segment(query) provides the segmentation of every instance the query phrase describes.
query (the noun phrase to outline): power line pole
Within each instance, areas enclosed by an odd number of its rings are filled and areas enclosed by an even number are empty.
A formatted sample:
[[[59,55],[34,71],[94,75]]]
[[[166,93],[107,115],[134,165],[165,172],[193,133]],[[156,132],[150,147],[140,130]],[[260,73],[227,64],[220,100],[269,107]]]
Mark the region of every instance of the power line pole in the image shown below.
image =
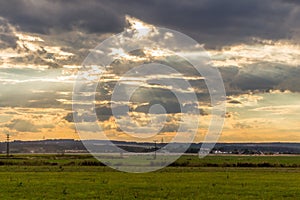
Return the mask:
[[[9,156],[9,143],[10,137],[8,133],[7,136],[7,142],[6,142],[7,144],[6,148],[7,146],[6,150],[6,154],[8,158]]]

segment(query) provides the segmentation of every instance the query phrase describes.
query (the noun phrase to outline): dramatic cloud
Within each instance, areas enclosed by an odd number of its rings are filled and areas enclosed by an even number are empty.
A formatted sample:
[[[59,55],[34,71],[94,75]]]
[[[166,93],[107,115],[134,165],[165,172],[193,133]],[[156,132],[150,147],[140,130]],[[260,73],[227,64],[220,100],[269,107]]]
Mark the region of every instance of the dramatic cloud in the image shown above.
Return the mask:
[[[149,27],[154,30],[160,26],[180,31],[194,38],[204,47],[211,56],[213,65],[218,68],[223,78],[227,94],[227,104],[226,123],[221,141],[286,141],[299,140],[299,114],[300,70],[300,5],[298,1],[286,0],[247,0],[243,1],[229,0],[207,0],[193,1],[167,0],[163,1],[131,0],[102,1],[92,0],[85,1],[75,0],[42,0],[38,1],[24,0],[0,1],[0,129],[14,133],[14,139],[59,138],[78,138],[74,130],[73,115],[71,108],[73,83],[84,59],[101,42],[113,34],[139,26]],[[112,91],[123,74],[138,65],[155,61],[166,65],[170,64],[190,82],[191,87],[177,88],[177,93],[184,94],[195,92],[200,105],[188,102],[180,104],[170,90],[175,88],[151,83],[157,79],[175,83],[181,78],[177,73],[151,75],[140,77],[133,77],[123,81],[124,85],[138,85],[139,89],[133,94],[128,105],[129,113],[122,113],[119,119],[127,129],[133,132],[147,133],[159,129],[159,124],[148,125],[152,118],[159,122],[166,116],[166,122],[159,132],[159,139],[172,139],[179,126],[181,107],[192,110],[199,109],[201,121],[198,132],[197,141],[201,141],[205,136],[211,117],[210,97],[204,79],[188,62],[170,54],[162,49],[144,49],[124,53],[115,59],[98,85],[95,99],[97,119],[82,122],[85,131],[89,130],[92,121],[96,120],[110,138],[125,140],[129,138],[118,125],[110,107],[114,103],[117,110],[123,108],[117,102],[110,102]],[[151,107],[157,104],[164,106],[166,115],[156,110],[149,114]],[[194,55],[179,45],[184,55]],[[112,49],[112,53],[119,53],[124,50],[117,47]],[[173,34],[166,34],[165,38],[172,38]],[[142,125],[146,127],[137,129],[135,125]],[[91,97],[92,93],[86,93],[86,98]],[[134,119],[128,124],[128,116]],[[95,68],[95,72],[99,73],[99,69]],[[79,117],[81,113],[73,113]],[[84,101],[77,103],[84,105]],[[88,117],[93,110],[89,110]],[[189,130],[189,123],[185,128]]]
[[[284,64],[292,66],[300,66],[300,44],[293,44],[292,41],[282,40],[281,41],[263,40],[253,38],[252,44],[242,44],[224,47],[220,50],[214,51],[208,51],[212,54],[213,64],[216,66],[222,67],[227,66],[235,66],[242,67],[247,66],[252,64],[267,63],[272,63],[280,65]]]
[[[118,12],[113,10],[107,6],[106,2],[92,1],[84,2],[77,0],[60,1],[58,0],[54,1],[42,0],[37,2],[28,0],[14,0],[9,2],[5,1],[0,1],[0,11],[1,15],[9,19],[13,23],[19,26],[23,31],[41,33],[46,33],[78,29],[83,29],[88,31],[104,33],[109,32],[116,32],[121,30],[121,23],[122,21],[117,14]]]
[[[209,46],[220,46],[220,45],[240,42],[248,38],[255,37],[267,39],[277,39],[289,37],[296,30],[295,27],[299,26],[299,7],[296,1],[268,0],[261,1],[257,0],[248,0],[244,1],[226,0],[223,1],[213,0],[189,1],[171,0],[162,1],[156,0],[149,2],[145,0],[136,1],[134,0],[120,1],[122,0],[112,1],[107,0],[101,1],[92,0],[84,1],[77,0],[67,1],[57,1],[43,0],[39,1],[21,0],[13,0],[11,1],[1,1],[0,6],[0,14],[14,24],[18,25],[23,31],[41,33],[47,33],[77,30],[82,30],[100,33],[119,32],[123,29],[124,23],[124,16],[128,14],[141,19],[146,22],[175,29],[183,32],[195,38],[200,42],[204,42]]]
[[[283,65],[275,63],[266,63],[262,62],[260,63],[252,64],[247,66],[243,68],[233,67],[224,68],[220,69],[225,83],[227,94],[238,93],[243,93],[251,91],[259,91],[264,92],[270,90],[288,90],[296,92],[300,92],[298,85],[300,84],[298,76],[300,72],[300,67],[292,67],[288,65]]]

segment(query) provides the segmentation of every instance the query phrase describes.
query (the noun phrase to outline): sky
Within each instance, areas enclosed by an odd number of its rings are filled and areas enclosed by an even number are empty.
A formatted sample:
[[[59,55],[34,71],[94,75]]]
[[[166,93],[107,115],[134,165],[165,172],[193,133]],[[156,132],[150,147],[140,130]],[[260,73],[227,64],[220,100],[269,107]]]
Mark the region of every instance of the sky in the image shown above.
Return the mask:
[[[162,27],[178,31],[191,37],[205,49],[211,60],[211,65],[219,70],[223,79],[226,92],[226,110],[224,127],[219,142],[300,142],[300,78],[300,2],[291,0],[245,0],[241,1],[231,0],[193,0],[189,1],[169,0],[162,1],[156,0],[129,0],[103,1],[89,0],[85,1],[75,0],[36,0],[0,0],[0,141],[5,140],[6,134],[10,134],[12,140],[35,140],[61,138],[80,138],[75,130],[72,106],[72,93],[77,74],[82,68],[82,64],[87,56],[104,40],[123,31],[134,31],[137,23],[152,30]],[[133,63],[140,64],[154,60],[163,62],[175,59],[164,53],[145,50],[124,55],[112,64],[97,88],[96,103],[97,124],[102,127],[110,140],[133,140],[119,127],[117,120],[129,129],[136,126],[145,126],[131,131],[147,135],[148,131],[157,128],[155,123],[148,123],[153,119],[160,121],[162,116],[166,118],[166,122],[155,139],[169,141],[177,131],[181,116],[178,105],[168,89],[147,84],[135,94],[130,105],[130,115],[134,121],[129,123],[125,117],[117,119],[113,116],[108,99],[111,98],[110,92],[120,78],[120,74],[132,67]],[[193,72],[186,63],[182,63],[178,68],[190,82],[199,100],[200,119],[195,142],[202,142],[206,134],[212,114],[203,77]],[[156,112],[149,114],[149,109],[155,102],[164,105],[167,114],[163,115]],[[173,74],[159,79],[175,80],[177,76]],[[90,129],[89,123],[82,126]]]

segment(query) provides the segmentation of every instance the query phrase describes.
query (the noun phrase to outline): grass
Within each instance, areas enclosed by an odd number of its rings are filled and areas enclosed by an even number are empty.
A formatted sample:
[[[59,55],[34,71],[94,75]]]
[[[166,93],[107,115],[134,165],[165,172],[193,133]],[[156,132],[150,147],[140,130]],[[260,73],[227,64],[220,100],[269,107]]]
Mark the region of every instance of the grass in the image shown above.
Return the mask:
[[[74,155],[70,156],[54,155],[20,155],[10,158],[1,157],[0,161],[10,163],[0,166],[0,199],[297,199],[300,195],[299,184],[300,186],[300,168],[292,167],[295,164],[299,164],[300,159],[296,156],[265,156],[261,157],[247,156],[210,156],[200,160],[194,156],[184,156],[177,161],[177,164],[189,162],[188,165],[177,167],[168,167],[156,172],[141,174],[132,174],[116,171],[104,166],[83,166],[82,163],[86,161],[96,161],[88,155]],[[252,163],[256,164],[263,163],[283,164],[287,167],[221,167],[226,163]],[[209,165],[216,164],[220,167],[201,167],[195,165]]]
[[[200,159],[194,155],[186,155],[181,157],[175,162],[170,165],[176,167],[285,167],[300,168],[300,156],[294,156],[290,155],[282,156],[234,156],[230,155],[222,156],[208,156],[204,158]],[[32,166],[98,166],[104,166],[103,164],[92,156],[87,154],[76,155],[34,154],[32,155],[15,155],[7,158],[5,155],[0,155],[0,166],[7,165]],[[153,162],[158,162],[158,160],[153,160]]]

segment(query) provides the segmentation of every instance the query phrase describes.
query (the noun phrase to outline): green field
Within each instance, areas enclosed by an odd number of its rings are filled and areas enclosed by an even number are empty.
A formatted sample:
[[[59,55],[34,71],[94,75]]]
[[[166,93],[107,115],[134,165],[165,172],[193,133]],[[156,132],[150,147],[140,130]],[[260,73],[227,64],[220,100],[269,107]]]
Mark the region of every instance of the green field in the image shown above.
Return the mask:
[[[140,174],[132,174],[116,171],[104,166],[89,155],[19,155],[8,158],[4,157],[0,157],[0,199],[298,199],[300,196],[300,157],[295,156],[209,156],[203,159],[199,159],[195,156],[184,156],[171,166],[155,172]]]

